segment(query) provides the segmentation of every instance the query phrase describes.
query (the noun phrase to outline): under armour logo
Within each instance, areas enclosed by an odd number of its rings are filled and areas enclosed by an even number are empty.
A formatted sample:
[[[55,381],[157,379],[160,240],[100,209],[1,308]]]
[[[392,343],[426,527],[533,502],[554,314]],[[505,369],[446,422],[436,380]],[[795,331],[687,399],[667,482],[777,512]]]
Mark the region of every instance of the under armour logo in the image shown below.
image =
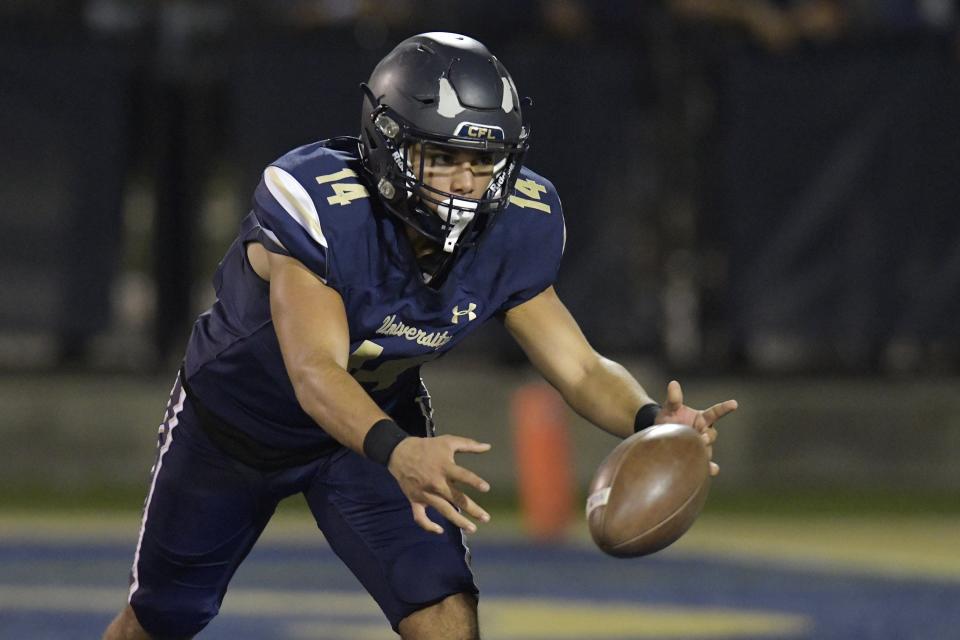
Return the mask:
[[[458,305],[453,308],[451,321],[454,325],[459,323],[459,317],[466,315],[469,322],[477,318],[477,314],[474,312],[477,306],[476,303],[471,302],[466,310],[460,311]]]

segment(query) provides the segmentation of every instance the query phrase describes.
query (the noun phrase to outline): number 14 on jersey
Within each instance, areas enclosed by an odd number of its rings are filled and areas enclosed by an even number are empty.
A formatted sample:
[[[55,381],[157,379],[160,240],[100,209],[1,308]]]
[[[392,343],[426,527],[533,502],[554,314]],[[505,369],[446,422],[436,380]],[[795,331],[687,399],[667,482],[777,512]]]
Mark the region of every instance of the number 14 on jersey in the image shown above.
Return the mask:
[[[546,187],[532,180],[522,179],[518,179],[515,184],[515,190],[527,197],[521,197],[517,195],[511,195],[509,199],[512,204],[524,208],[530,208],[547,213],[551,213],[551,208],[549,204],[541,201],[541,195],[546,192]]]
[[[332,205],[336,204],[342,206],[346,206],[356,199],[369,197],[369,193],[365,186],[361,184],[353,182],[336,182],[349,178],[358,178],[357,173],[351,169],[347,168],[335,173],[315,177],[318,184],[326,184],[330,183],[335,195],[327,197],[327,202]]]

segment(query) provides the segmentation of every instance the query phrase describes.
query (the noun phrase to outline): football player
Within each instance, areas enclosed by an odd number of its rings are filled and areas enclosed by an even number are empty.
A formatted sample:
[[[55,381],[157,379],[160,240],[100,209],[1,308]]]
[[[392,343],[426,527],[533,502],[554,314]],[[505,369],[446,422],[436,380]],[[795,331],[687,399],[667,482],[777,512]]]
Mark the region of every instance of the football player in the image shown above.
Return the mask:
[[[477,638],[477,591],[463,534],[490,517],[465,491],[486,492],[489,484],[454,460],[457,452],[483,453],[490,445],[454,435],[437,435],[419,367],[447,352],[491,317],[500,318],[531,360],[576,411],[600,427],[623,438],[658,421],[693,424],[710,446],[716,437],[714,422],[737,407],[732,400],[699,412],[684,405],[679,384],[671,382],[662,409],[623,367],[595,353],[552,288],[566,241],[561,203],[551,182],[522,166],[530,132],[511,75],[480,42],[454,33],[428,33],[404,40],[378,64],[364,88],[360,138],[335,138],[296,148],[265,168],[252,207],[214,277],[218,301],[197,320],[160,429],[159,446],[131,571],[129,603],[108,628],[105,638],[189,638],[216,616],[230,579],[266,525],[280,499],[301,492],[327,541],[378,603],[392,627],[404,638]]]

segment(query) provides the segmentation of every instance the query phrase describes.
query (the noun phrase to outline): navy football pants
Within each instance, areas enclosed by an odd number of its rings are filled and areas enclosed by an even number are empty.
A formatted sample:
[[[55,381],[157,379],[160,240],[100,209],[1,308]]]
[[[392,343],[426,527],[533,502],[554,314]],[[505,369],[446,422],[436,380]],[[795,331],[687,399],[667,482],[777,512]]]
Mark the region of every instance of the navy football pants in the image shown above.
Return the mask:
[[[230,579],[263,530],[281,499],[301,492],[329,544],[378,603],[394,629],[405,616],[456,593],[477,593],[469,563],[469,554],[460,531],[431,509],[430,517],[445,527],[445,535],[429,534],[414,523],[408,501],[387,469],[345,448],[309,464],[276,472],[261,472],[232,459],[218,449],[202,431],[178,381],[174,387],[160,432],[158,451],[131,574],[129,601],[142,627],[151,635],[179,637],[197,634],[216,616]]]

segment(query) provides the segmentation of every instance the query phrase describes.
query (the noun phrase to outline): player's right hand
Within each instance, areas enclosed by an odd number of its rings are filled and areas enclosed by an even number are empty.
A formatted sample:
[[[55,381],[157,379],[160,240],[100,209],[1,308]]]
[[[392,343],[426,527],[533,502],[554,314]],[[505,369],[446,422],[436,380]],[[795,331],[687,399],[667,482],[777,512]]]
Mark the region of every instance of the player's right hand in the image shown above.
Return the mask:
[[[442,435],[428,438],[408,437],[401,441],[392,452],[388,468],[397,480],[401,489],[411,503],[414,521],[425,530],[439,534],[443,533],[443,528],[427,516],[426,507],[432,507],[456,526],[471,533],[476,532],[476,525],[463,514],[468,515],[482,522],[488,522],[491,516],[457,487],[471,487],[482,492],[489,491],[489,484],[473,472],[456,464],[454,457],[456,452],[482,453],[488,451],[492,446],[467,438],[450,435]]]

